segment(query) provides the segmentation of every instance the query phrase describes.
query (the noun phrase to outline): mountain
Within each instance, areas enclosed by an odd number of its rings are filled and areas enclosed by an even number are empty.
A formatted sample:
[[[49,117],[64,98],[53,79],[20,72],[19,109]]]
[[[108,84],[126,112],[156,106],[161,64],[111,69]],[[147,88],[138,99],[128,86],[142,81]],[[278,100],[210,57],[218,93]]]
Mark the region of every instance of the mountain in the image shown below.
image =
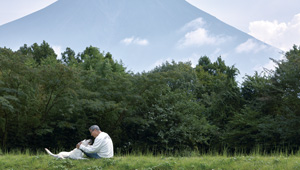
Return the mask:
[[[48,7],[17,20],[0,26],[0,47],[7,47],[16,50],[21,46],[25,44],[31,45],[36,42],[39,44],[44,40],[54,47],[60,49],[62,53],[66,47],[69,47],[77,52],[81,52],[90,45],[98,47],[103,51],[112,53],[113,57],[118,60],[122,60],[127,68],[135,72],[149,71],[159,64],[167,60],[184,61],[191,61],[195,65],[200,57],[205,55],[209,57],[214,61],[220,56],[224,59],[227,65],[233,65],[240,70],[242,77],[246,74],[252,75],[255,69],[262,67],[270,61],[269,57],[278,59],[280,50],[262,42],[247,34],[223,22],[183,0],[59,0]]]

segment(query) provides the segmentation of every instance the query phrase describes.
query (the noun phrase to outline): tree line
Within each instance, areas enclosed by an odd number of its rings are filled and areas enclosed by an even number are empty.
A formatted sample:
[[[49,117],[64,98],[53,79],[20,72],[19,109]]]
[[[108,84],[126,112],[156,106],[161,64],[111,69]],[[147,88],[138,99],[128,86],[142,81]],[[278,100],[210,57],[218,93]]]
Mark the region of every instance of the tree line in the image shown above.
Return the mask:
[[[83,52],[77,54],[70,48],[66,48],[60,60],[47,42],[43,41],[40,45],[36,43],[30,46],[24,45],[16,51],[6,48],[0,48],[0,148],[4,150],[29,148],[34,150],[46,147],[68,149],[73,148],[77,142],[85,138],[91,138],[88,129],[89,125],[98,124],[102,131],[108,132],[113,140],[115,149],[119,152],[129,152],[135,150],[144,151],[148,150],[157,152],[166,151],[170,152],[186,150],[202,151],[227,149],[231,151],[250,151],[258,146],[268,152],[277,149],[287,148],[291,151],[298,150],[300,133],[300,47],[295,46],[289,51],[285,53],[285,60],[273,60],[276,64],[275,70],[245,76],[240,86],[236,80],[239,70],[233,66],[227,66],[220,56],[216,61],[212,61],[206,56],[200,57],[196,66],[192,67],[191,62],[166,62],[148,72],[136,73],[126,70],[122,62],[113,59],[112,54],[101,52],[98,48],[91,46],[86,48]]]

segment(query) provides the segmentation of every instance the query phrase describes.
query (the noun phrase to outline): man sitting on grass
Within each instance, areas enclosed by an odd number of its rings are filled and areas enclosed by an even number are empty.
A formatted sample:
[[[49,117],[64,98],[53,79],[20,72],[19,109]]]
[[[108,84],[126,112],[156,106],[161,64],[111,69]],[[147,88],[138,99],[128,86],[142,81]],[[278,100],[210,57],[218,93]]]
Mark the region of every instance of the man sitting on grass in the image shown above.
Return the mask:
[[[77,148],[83,151],[83,152],[87,157],[99,159],[97,158],[109,158],[113,157],[113,143],[110,137],[107,133],[101,131],[98,125],[92,125],[89,129],[89,130],[91,134],[95,139],[93,145],[91,145],[85,146],[81,145],[81,142],[76,145],[76,149]]]

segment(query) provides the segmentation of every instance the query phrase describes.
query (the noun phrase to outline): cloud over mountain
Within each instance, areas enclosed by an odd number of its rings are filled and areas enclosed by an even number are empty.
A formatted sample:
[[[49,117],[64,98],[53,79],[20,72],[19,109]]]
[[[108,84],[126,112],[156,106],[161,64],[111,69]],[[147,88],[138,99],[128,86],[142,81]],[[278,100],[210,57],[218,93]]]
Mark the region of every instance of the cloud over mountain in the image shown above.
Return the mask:
[[[196,47],[204,45],[215,45],[223,43],[230,39],[231,38],[220,35],[213,35],[213,34],[208,31],[210,30],[205,29],[205,23],[202,18],[198,18],[188,23],[181,29],[183,31],[181,32],[186,32],[184,36],[178,43],[179,48],[185,48],[193,46],[197,46]]]
[[[223,42],[223,39],[209,34],[208,31],[203,28],[199,28],[195,30],[190,32],[186,33],[184,38],[183,39],[179,41],[179,46],[183,48],[185,47],[194,46],[201,46],[206,44],[209,45],[218,44]]]
[[[259,43],[261,42],[256,41],[253,39],[248,39],[247,41],[243,43],[236,47],[236,49],[235,49],[237,53],[243,53],[247,52],[245,53],[252,52],[257,53],[262,50],[263,50],[268,47],[264,44]]]
[[[293,17],[291,21],[286,23],[284,22],[279,23],[278,21],[255,21],[250,23],[249,28],[250,31],[249,34],[267,43],[273,44],[280,48],[281,49],[286,51],[290,49],[294,43],[300,44],[300,13]],[[283,42],[282,39],[286,39]]]
[[[125,44],[126,45],[132,45],[132,44],[134,45],[147,46],[149,43],[147,39],[141,39],[137,37],[138,38],[132,37],[128,38],[126,38],[122,40],[121,39],[121,43]]]

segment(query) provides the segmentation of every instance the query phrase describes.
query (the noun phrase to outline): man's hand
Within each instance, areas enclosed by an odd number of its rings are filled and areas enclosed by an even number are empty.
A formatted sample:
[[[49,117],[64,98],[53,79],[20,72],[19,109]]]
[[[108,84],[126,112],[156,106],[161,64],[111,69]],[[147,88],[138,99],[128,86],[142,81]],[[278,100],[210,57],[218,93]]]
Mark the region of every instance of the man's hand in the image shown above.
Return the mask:
[[[83,142],[79,142],[76,146],[77,149],[79,149],[79,148],[82,143]]]

